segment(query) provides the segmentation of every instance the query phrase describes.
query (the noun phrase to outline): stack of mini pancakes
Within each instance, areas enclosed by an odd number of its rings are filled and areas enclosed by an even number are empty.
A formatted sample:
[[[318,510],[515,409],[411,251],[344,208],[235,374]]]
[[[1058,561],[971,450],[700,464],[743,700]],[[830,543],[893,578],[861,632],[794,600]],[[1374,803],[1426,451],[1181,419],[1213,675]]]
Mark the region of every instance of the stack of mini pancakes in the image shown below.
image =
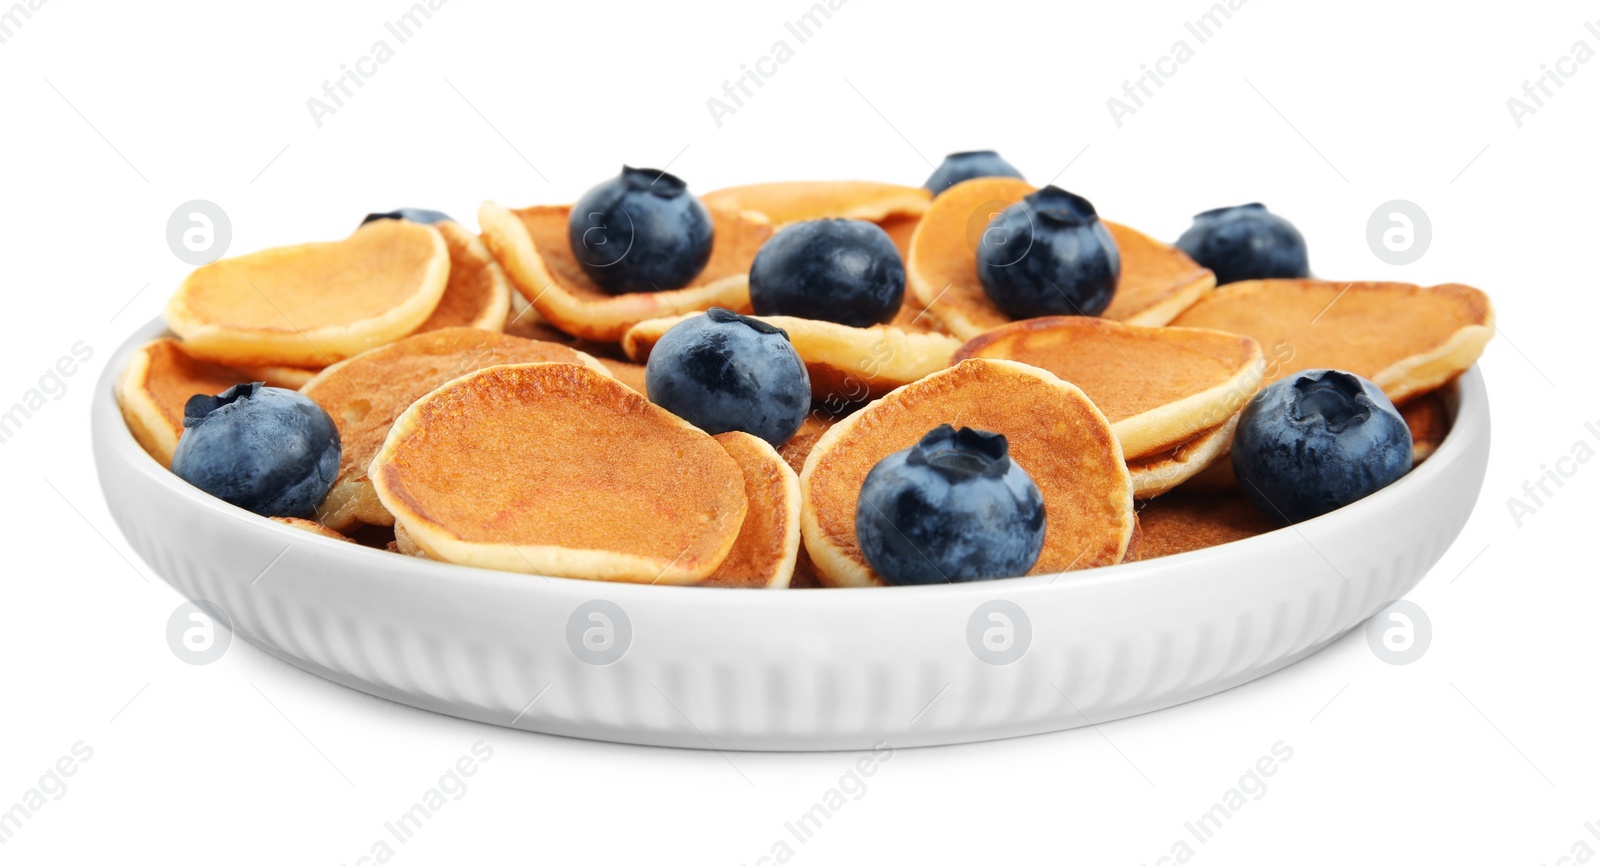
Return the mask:
[[[140,348],[119,380],[118,397],[132,433],[154,459],[170,465],[187,398],[250,380],[300,390],[330,412],[343,447],[339,478],[314,520],[282,518],[287,525],[415,556],[530,574],[654,583],[745,587],[881,585],[855,543],[855,510],[862,480],[876,463],[943,422],[1001,432],[1047,502],[1047,538],[1033,574],[1069,571],[1186,551],[1247,537],[1279,526],[1237,493],[1227,455],[1240,410],[1260,388],[1304,368],[1335,367],[1372,379],[1403,409],[1421,461],[1449,430],[1448,388],[1478,358],[1494,329],[1488,296],[1468,286],[1304,280],[1256,281],[1223,286],[1176,248],[1109,222],[1122,262],[1117,294],[1103,316],[1010,320],[989,301],[976,277],[974,249],[989,219],[1034,190],[1020,179],[984,178],[960,183],[933,199],[925,189],[869,182],[792,182],[735,187],[704,195],[716,229],[710,262],[688,286],[668,291],[610,296],[591,283],[567,246],[567,206],[480,207],[481,238],[457,223],[370,222],[344,240],[268,250],[203,266],[182,283],[166,310],[171,333]],[[815,409],[796,436],[777,447],[741,432],[709,436],[644,397],[644,365],[657,341],[676,323],[716,306],[749,313],[748,269],[761,244],[784,224],[829,217],[871,220],[887,230],[907,261],[905,306],[890,324],[861,328],[791,317],[766,318],[786,331],[811,375]]]

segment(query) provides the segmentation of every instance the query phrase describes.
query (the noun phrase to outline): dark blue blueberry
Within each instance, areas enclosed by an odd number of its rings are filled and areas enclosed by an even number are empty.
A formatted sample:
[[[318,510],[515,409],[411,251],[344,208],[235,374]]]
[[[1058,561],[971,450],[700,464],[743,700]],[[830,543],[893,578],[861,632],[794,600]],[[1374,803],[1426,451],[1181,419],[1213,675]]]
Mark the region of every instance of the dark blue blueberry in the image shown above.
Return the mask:
[[[704,315],[694,316],[670,328],[653,347],[645,369],[648,399],[712,435],[738,430],[758,437],[776,446],[786,442],[800,428],[811,405],[811,389],[807,370],[783,329],[715,307]]]
[[[339,433],[328,413],[311,400],[295,391],[266,387],[261,382],[236,385],[218,396],[195,395],[185,403],[184,431],[175,450],[171,468],[175,474],[209,494],[263,516],[304,517],[312,515],[331,488],[338,473],[341,451]]]
[[[1044,543],[1046,516],[1042,495],[1029,475],[1009,458],[1007,440],[1003,435],[967,428],[956,430],[947,424],[930,431],[917,445],[886,457],[873,468],[864,481],[857,507],[856,526],[859,546],[873,569],[888,583],[899,585],[989,580],[1026,574],[1036,563]]]
[[[1407,425],[1390,400],[1371,381],[1347,372],[1321,369],[1301,372],[1270,385],[1254,397],[1243,409],[1232,446],[1232,465],[1243,492],[1267,514],[1292,524],[1324,514],[1360,499],[1392,483],[1412,469],[1413,440]]]
[[[1259,202],[1244,205],[1214,209],[1195,215],[1193,225],[1176,241],[1176,246],[1200,265],[1214,271],[1218,285],[1246,280],[1280,278],[1306,278],[1310,273],[1305,239],[1290,222],[1270,212]]]
[[[688,284],[705,266],[712,250],[713,226],[709,211],[678,177],[658,170],[624,167],[620,175],[588,190],[570,210],[568,232],[571,251],[592,281],[607,292],[617,294],[678,289]]]
[[[760,248],[752,263],[748,279],[752,304],[756,315],[782,315],[829,321],[858,328],[889,322],[899,311],[904,296],[906,277],[903,262],[890,236],[878,225],[863,220],[825,219],[792,224],[779,231]]]
[[[1053,186],[1046,186],[1003,211],[987,226],[976,251],[978,276],[988,297],[1010,318],[1019,319],[1059,315],[1097,316],[1109,305],[1115,293],[1120,271],[1120,254],[1111,235],[1088,200]]]
[[[384,219],[403,220],[429,225],[448,221],[454,221],[450,216],[440,211],[416,208],[403,207],[390,212],[376,213],[369,213],[362,221],[362,225],[375,221]]]
[[[992,150],[982,150],[950,153],[930,176],[924,186],[936,196],[957,183],[980,177],[1001,177],[1024,178],[1018,170]]]

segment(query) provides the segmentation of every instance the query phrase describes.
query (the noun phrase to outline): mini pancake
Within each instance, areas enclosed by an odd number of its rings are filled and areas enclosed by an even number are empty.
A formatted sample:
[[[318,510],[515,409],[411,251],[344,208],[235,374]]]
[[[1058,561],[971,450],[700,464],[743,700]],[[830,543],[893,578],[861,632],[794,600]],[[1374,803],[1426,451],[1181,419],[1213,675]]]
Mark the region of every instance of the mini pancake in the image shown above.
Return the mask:
[[[1035,190],[1030,184],[1016,178],[978,178],[957,184],[935,198],[916,229],[906,261],[908,291],[942,320],[950,332],[965,340],[1010,321],[988,298],[977,276],[975,250],[991,219]],[[1102,317],[1142,325],[1163,325],[1215,287],[1214,274],[1196,264],[1180,251],[1129,228],[1107,221],[1106,225],[1120,252],[1121,272],[1115,296]]]
[[[439,229],[401,220],[381,220],[366,224],[344,240],[276,248],[204,265],[189,275],[166,306],[168,326],[183,339],[190,354],[225,363],[320,367],[410,334],[428,319],[444,294],[450,270],[449,249]]]
[[[434,224],[444,238],[449,250],[450,262],[449,280],[438,305],[417,331],[426,332],[451,327],[471,327],[494,331],[503,331],[509,315],[511,291],[509,279],[479,237],[452,220]]]
[[[1143,457],[1128,463],[1137,499],[1148,499],[1161,495],[1194,477],[1228,455],[1239,418],[1236,414],[1223,424],[1210,430],[1201,432],[1188,441],[1169,451]]]
[[[279,517],[275,516],[268,519],[290,527],[323,537],[352,543],[356,543],[354,540],[317,522],[297,517]]]
[[[189,398],[197,394],[216,395],[239,383],[258,381],[231,367],[195,358],[176,340],[161,338],[144,345],[131,356],[127,367],[117,381],[116,396],[123,416],[136,440],[161,466],[170,467],[172,456],[183,431],[184,407]]]
[[[1004,325],[971,340],[955,353],[953,361],[976,357],[1016,361],[1045,369],[1082,389],[1110,421],[1128,461],[1169,450],[1238,413],[1258,389],[1265,367],[1261,346],[1251,338],[1214,330],[1137,326],[1086,317],[1046,317]]]
[[[913,333],[888,325],[855,328],[831,322],[784,316],[754,317],[785,331],[810,374],[813,401],[821,404],[865,402],[946,367],[960,342],[943,334]],[[628,331],[621,344],[630,359],[645,363],[655,344],[671,327],[690,317],[682,316],[643,322]]]
[[[1432,455],[1448,433],[1452,423],[1449,409],[1441,388],[1416,397],[1399,407],[1402,417],[1406,422],[1413,438],[1413,466],[1418,465]]]
[[[320,372],[320,368],[314,369],[276,365],[234,365],[237,370],[246,377],[239,381],[260,381],[271,387],[276,387],[294,390],[300,389]]]
[[[394,551],[400,554],[425,559],[430,557],[415,542],[402,525],[397,523],[394,528]]]
[[[1139,513],[1142,532],[1141,559],[1147,560],[1215,546],[1259,535],[1280,528],[1281,524],[1256,506],[1241,493],[1195,494],[1184,490],[1151,500],[1143,505]]]
[[[556,342],[573,342],[575,338],[555,328],[545,321],[520,292],[513,290],[510,294],[511,301],[509,317],[502,332],[521,337]]]
[[[725,188],[708,193],[700,198],[708,208],[762,213],[770,220],[775,230],[791,223],[829,218],[855,219],[880,223],[899,217],[920,217],[927,209],[932,196],[925,188],[868,181],[795,181],[754,184]]]
[[[815,410],[808,414],[800,429],[786,442],[778,448],[778,452],[788,465],[797,473],[802,470],[806,459],[822,436],[838,419],[823,410]]]
[[[720,306],[739,311],[749,310],[748,270],[756,252],[771,233],[771,225],[763,215],[751,212],[711,210],[715,238],[708,264],[688,286],[670,291],[610,295],[594,285],[572,254],[567,233],[569,206],[542,206],[510,211],[490,201],[480,206],[479,219],[487,245],[510,276],[513,284],[549,324],[573,336],[605,342],[617,342],[631,326],[647,320]]]
[[[1449,381],[1475,363],[1494,332],[1494,314],[1487,294],[1462,284],[1445,284],[1426,288],[1406,283],[1299,280],[1262,280],[1228,284],[1176,318],[1174,325],[1210,328],[1251,336],[1263,345],[1293,354],[1269,370],[1262,387],[1304,369],[1329,368],[1351,372],[1373,381],[1397,404]]]
[[[467,565],[544,575],[647,583],[690,584],[707,579],[728,556],[747,514],[745,476],[738,462],[715,440],[606,375],[575,363],[542,363],[490,367],[450,381],[411,405],[394,425],[369,470],[378,497],[420,549],[432,558]]]
[[[812,450],[801,473],[803,541],[824,583],[833,587],[882,585],[858,546],[855,529],[856,509],[862,483],[872,468],[885,457],[916,444],[929,430],[946,423],[1005,434],[1013,461],[1027,471],[1041,491],[1046,511],[1045,547],[1030,574],[1040,574],[1114,564],[1123,560],[1134,528],[1132,485],[1120,448],[1107,420],[1080,389],[1043,370],[1014,362],[971,359],[895,391],[831,426]]]
[[[359,523],[385,525],[393,523],[393,517],[378,502],[367,475],[368,464],[383,445],[394,421],[414,402],[445,382],[479,369],[507,363],[560,362],[584,364],[605,372],[596,360],[559,344],[526,340],[476,328],[447,328],[411,336],[326,368],[301,391],[324,408],[334,420],[340,434],[342,448],[339,478],[318,511],[318,519],[336,530],[347,531]]]
[[[793,574],[800,544],[799,518],[800,496],[797,474],[768,442],[743,432],[729,432],[713,436],[743,470],[748,511],[729,555],[702,585],[711,586],[755,588],[787,588]]]
[[[899,252],[903,262],[909,255],[910,243],[921,218],[920,212],[918,215],[895,215],[877,221],[878,225],[888,234]]]

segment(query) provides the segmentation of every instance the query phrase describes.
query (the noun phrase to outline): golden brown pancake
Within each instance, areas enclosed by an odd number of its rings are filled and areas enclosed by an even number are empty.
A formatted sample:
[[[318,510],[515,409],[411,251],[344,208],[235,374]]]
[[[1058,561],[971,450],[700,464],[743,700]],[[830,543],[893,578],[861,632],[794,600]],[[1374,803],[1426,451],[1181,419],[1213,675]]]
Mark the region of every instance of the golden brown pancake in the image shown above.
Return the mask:
[[[1253,339],[1219,331],[1185,328],[1136,326],[1087,317],[1046,317],[1003,325],[968,342],[955,353],[953,361],[976,357],[1016,361],[1045,369],[1082,389],[1110,421],[1128,461],[1167,451],[1236,414],[1256,392],[1265,369],[1261,346]]]
[[[450,270],[449,249],[442,235],[435,227],[399,220],[379,220],[362,226],[346,240],[276,248],[208,264],[191,272],[168,303],[166,316],[169,328],[183,338],[190,354],[225,363],[320,367],[410,334],[430,316],[442,297]]]
[[[1189,480],[1228,455],[1239,417],[1235,414],[1220,426],[1199,433],[1172,450],[1142,457],[1128,463],[1137,499],[1146,499],[1158,496]]]
[[[956,339],[940,334],[908,332],[890,325],[856,328],[829,322],[785,316],[754,317],[784,330],[810,374],[813,401],[823,405],[865,402],[948,366],[952,354],[961,344]],[[621,342],[624,350],[634,361],[645,362],[657,341],[673,326],[690,317],[684,316],[644,321],[628,331]]]
[[[562,345],[523,339],[481,329],[460,327],[417,334],[328,367],[301,390],[330,414],[339,430],[342,448],[339,478],[318,512],[318,518],[333,529],[347,531],[357,524],[393,524],[393,518],[378,502],[367,476],[368,464],[383,445],[393,423],[412,403],[449,380],[486,367],[511,363],[562,362],[586,364],[605,372],[594,359]]]
[[[903,261],[908,257],[911,239],[921,219],[921,214],[913,215],[893,215],[877,221],[878,225],[884,229],[894,243]]]
[[[1107,226],[1120,252],[1121,271],[1116,292],[1110,304],[1100,315],[1104,318],[1140,325],[1155,326],[1170,324],[1176,316],[1211,292],[1216,287],[1215,274],[1196,263],[1180,250],[1124,225],[1107,221]]]
[[[1083,392],[1046,371],[1013,362],[971,359],[895,391],[830,427],[811,452],[801,474],[803,540],[824,583],[833,587],[882,585],[860,551],[855,532],[856,509],[862,482],[880,460],[917,443],[929,430],[946,423],[1005,434],[1013,461],[1029,473],[1044,497],[1047,531],[1043,550],[1031,574],[1042,574],[1113,564],[1124,558],[1134,528],[1132,485],[1117,440],[1105,418]]]
[[[1418,465],[1431,456],[1451,429],[1452,421],[1444,393],[1445,389],[1441,388],[1415,397],[1400,407],[1400,411],[1410,430],[1413,440],[1413,466]]]
[[[1180,491],[1145,502],[1139,513],[1142,532],[1141,559],[1146,560],[1206,548],[1251,537],[1280,528],[1281,524],[1258,508],[1241,493],[1201,494]]]
[[[509,279],[478,236],[453,221],[444,221],[434,225],[445,239],[450,255],[450,270],[447,285],[437,307],[417,331],[424,332],[453,327],[471,327],[494,331],[504,330],[508,317],[511,293]]]
[[[709,208],[762,213],[770,220],[775,230],[791,223],[829,218],[857,219],[880,223],[895,217],[919,217],[927,208],[932,195],[924,188],[868,181],[793,181],[755,184],[725,188],[705,194],[701,200]]]
[[[975,252],[990,219],[1035,190],[1030,184],[1016,178],[979,178],[958,183],[934,199],[914,234],[907,260],[908,291],[942,320],[950,332],[966,340],[1010,321],[988,298],[977,276]],[[1191,260],[1179,250],[1126,227],[1106,222],[1120,253],[1121,271],[1115,296],[1102,317],[1142,325],[1163,325],[1215,286],[1214,275]]]
[[[1494,317],[1489,298],[1482,291],[1456,283],[1425,288],[1406,283],[1299,280],[1267,280],[1232,283],[1218,290],[1179,316],[1174,325],[1210,328],[1251,336],[1264,346],[1283,347],[1284,357],[1269,370],[1262,387],[1304,369],[1327,368],[1349,371],[1373,381],[1396,403],[1440,386],[1474,364],[1493,333]]]
[[[410,406],[396,422],[370,469],[377,496],[413,540],[431,558],[468,565],[552,576],[667,584],[697,583],[712,574],[731,551],[747,513],[744,472],[719,442],[602,373],[575,363],[542,363],[491,367],[450,381]]]
[[[796,473],[802,471],[806,458],[823,435],[839,418],[824,410],[814,410],[808,414],[800,429],[778,449],[780,455]]]
[[[783,460],[772,446],[760,438],[741,432],[729,432],[713,436],[740,466],[744,474],[748,510],[738,536],[728,556],[702,585],[711,586],[753,588],[786,588],[793,574],[800,544],[799,520],[800,494],[797,474]]]
[[[245,378],[240,381],[260,381],[271,387],[276,387],[294,390],[300,389],[318,373],[321,368],[314,369],[276,365],[233,365]]]
[[[176,340],[161,338],[144,345],[132,355],[116,386],[116,394],[122,414],[136,440],[161,466],[170,467],[172,455],[183,432],[184,407],[189,398],[197,394],[216,395],[239,383],[258,381],[233,368],[192,357]]]
[[[327,538],[353,543],[354,540],[317,522],[297,517],[280,517],[274,516],[269,519],[287,526]]]
[[[709,263],[687,287],[667,291],[610,295],[593,284],[572,254],[568,238],[568,206],[540,206],[511,211],[487,201],[480,207],[479,218],[487,245],[510,276],[513,284],[549,324],[573,336],[614,343],[632,326],[648,319],[684,314],[720,306],[739,311],[749,310],[748,271],[756,251],[772,232],[766,217],[757,213],[711,210],[715,237]]]

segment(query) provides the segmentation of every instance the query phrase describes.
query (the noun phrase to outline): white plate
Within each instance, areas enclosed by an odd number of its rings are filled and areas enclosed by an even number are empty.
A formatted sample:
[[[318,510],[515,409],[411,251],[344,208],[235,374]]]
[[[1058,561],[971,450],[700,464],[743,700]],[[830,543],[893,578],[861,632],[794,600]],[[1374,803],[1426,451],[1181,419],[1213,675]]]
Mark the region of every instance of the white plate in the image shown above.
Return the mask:
[[[1462,377],[1455,427],[1433,456],[1399,483],[1335,513],[1240,542],[1171,557],[1080,572],[948,586],[778,591],[617,584],[492,572],[384,553],[282,526],[200,493],[149,458],[128,432],[114,400],[113,383],[132,349],[165,331],[154,321],[121,346],[101,378],[92,409],[93,445],[101,484],[114,518],[137,553],[179,593],[220,605],[237,634],[290,663],[343,685],[419,708],[507,727],[617,742],[731,750],[857,750],[884,740],[897,747],[976,741],[1053,731],[1135,715],[1200,698],[1266,675],[1313,653],[1411,589],[1455,540],[1476,501],[1486,468],[1491,426],[1483,380],[1475,368]],[[604,665],[606,632],[605,618],[590,615],[596,601],[611,612],[611,654],[625,645],[621,658]],[[990,618],[992,604],[1011,611],[1010,620]],[[1015,660],[996,649],[1009,635]]]

